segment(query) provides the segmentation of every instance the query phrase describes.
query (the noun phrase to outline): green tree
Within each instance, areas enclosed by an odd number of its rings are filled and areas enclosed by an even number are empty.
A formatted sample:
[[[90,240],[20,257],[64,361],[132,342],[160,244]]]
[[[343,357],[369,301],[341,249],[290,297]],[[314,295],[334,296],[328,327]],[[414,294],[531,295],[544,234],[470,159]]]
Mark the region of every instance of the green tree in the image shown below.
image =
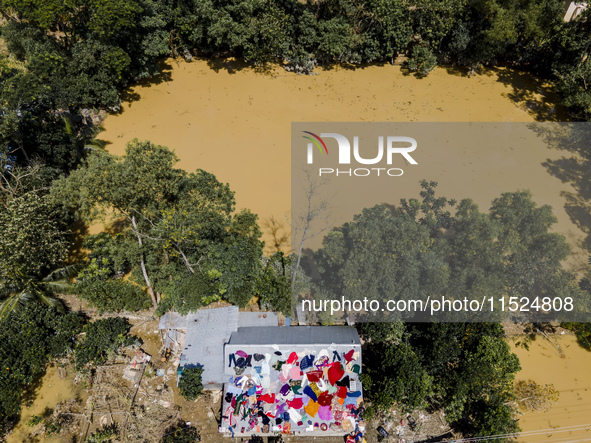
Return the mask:
[[[58,213],[47,197],[38,192],[28,192],[14,197],[8,195],[4,207],[0,207],[0,224],[2,228],[0,232],[0,278],[6,279],[9,274],[23,274],[40,275],[64,262],[70,244],[68,233],[65,229]]]
[[[57,293],[71,293],[76,291],[70,283],[70,278],[76,275],[79,266],[75,265],[71,265],[66,267],[55,270],[47,275],[42,277],[31,274],[25,274],[18,270],[13,271],[0,280],[0,319],[6,319],[10,312],[22,309],[25,305],[38,302],[54,308],[61,313],[65,312],[64,308],[60,300],[56,296]]]
[[[201,438],[199,432],[195,427],[189,426],[184,422],[179,422],[179,423],[167,429],[161,443],[187,443],[200,442]]]
[[[383,343],[372,345],[368,352],[364,356],[367,369],[364,375],[364,381],[370,381],[363,386],[368,390],[372,402],[377,408],[386,410],[396,404],[401,408],[402,412],[407,412],[426,407],[428,403],[427,398],[432,394],[433,386],[433,378],[424,370],[411,346],[405,343],[395,345]]]
[[[258,274],[261,269],[262,244],[256,216],[248,211],[234,212],[234,193],[211,174],[201,170],[190,174],[174,167],[177,157],[167,148],[135,140],[128,144],[125,157],[118,158],[105,152],[92,152],[85,164],[57,183],[52,189],[54,200],[75,210],[85,221],[95,220],[106,210],[112,211],[114,218],[121,220],[123,231],[119,241],[111,245],[120,251],[113,254],[117,257],[125,256],[132,269],[132,275],[148,289],[154,309],[162,299],[171,296],[173,283],[200,274],[211,280],[210,292],[202,297],[223,297],[236,304],[245,305],[254,294]],[[182,309],[183,298],[170,300],[166,306]]]
[[[435,56],[428,47],[420,46],[420,45],[414,47],[409,58],[408,63],[409,70],[416,73],[421,76],[426,76],[437,66],[437,61]]]
[[[277,252],[267,259],[262,259],[266,262],[257,282],[257,292],[260,298],[259,304],[263,309],[274,310],[280,312],[287,316],[291,316],[291,278],[290,274],[291,266],[291,259],[283,254],[283,252]]]
[[[360,328],[362,334],[365,340],[369,341],[373,344],[387,343],[394,344],[398,344],[402,340],[405,329],[404,323],[398,322],[382,322],[378,323],[363,323]]]
[[[416,323],[407,325],[412,346],[422,365],[434,381],[434,404],[441,407],[445,410],[447,420],[460,428],[469,435],[494,435],[486,433],[494,429],[497,434],[511,433],[517,429],[516,421],[511,414],[509,403],[514,400],[513,387],[515,374],[520,370],[519,359],[511,351],[504,338],[502,326],[498,324],[486,323],[445,323],[423,324]]]
[[[187,400],[192,401],[198,398],[203,389],[202,380],[202,375],[203,369],[198,366],[193,367],[183,367],[183,373],[178,383],[180,394]]]
[[[85,333],[84,337],[79,340],[74,350],[75,362],[77,370],[82,370],[102,365],[122,348],[137,345],[139,338],[128,335],[131,326],[126,318],[120,317],[111,317],[113,318],[100,319],[86,325],[83,330]]]

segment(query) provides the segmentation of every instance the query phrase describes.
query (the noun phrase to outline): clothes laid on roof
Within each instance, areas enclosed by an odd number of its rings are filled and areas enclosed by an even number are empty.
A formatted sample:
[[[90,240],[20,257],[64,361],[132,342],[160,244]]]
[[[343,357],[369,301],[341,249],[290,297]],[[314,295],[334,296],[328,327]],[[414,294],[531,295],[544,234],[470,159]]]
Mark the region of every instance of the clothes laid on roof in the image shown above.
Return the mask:
[[[321,434],[326,431],[347,433],[355,424],[356,412],[362,399],[358,374],[352,371],[354,364],[360,365],[359,353],[351,348],[330,346],[326,349],[317,348],[313,351],[300,347],[297,351],[289,348],[270,349],[264,347],[251,354],[252,346],[241,344],[240,348],[234,347],[232,352],[228,352],[230,364],[227,374],[234,369],[236,375],[226,386],[226,391],[223,397],[223,411],[231,411],[232,420],[224,420],[221,427],[222,431],[230,426],[243,435],[264,432],[265,424],[268,432],[310,432]]]

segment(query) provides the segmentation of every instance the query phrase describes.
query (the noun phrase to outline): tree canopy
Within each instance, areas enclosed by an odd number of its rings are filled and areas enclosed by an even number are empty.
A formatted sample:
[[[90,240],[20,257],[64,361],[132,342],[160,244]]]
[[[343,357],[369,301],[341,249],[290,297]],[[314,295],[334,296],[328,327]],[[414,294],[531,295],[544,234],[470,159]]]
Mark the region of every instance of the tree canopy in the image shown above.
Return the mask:
[[[364,353],[365,368],[363,379],[368,398],[379,409],[388,409],[394,404],[404,412],[420,408],[444,409],[447,422],[466,435],[476,437],[511,433],[518,430],[517,420],[510,404],[514,400],[513,387],[515,375],[520,369],[519,361],[505,340],[501,324],[473,323],[394,323],[387,326],[368,324],[361,328],[362,336],[373,344]],[[385,329],[396,330],[396,341],[382,341]]]
[[[18,120],[31,122],[30,114],[43,115],[46,124],[51,125],[48,109],[76,111],[80,108],[97,107],[119,108],[120,90],[130,82],[160,74],[159,58],[170,55],[181,55],[190,60],[195,55],[233,55],[259,66],[271,61],[283,63],[291,70],[308,73],[318,64],[392,62],[400,54],[410,55],[409,68],[425,76],[438,63],[462,65],[472,69],[484,65],[512,65],[554,81],[575,118],[588,119],[590,115],[589,72],[589,10],[570,22],[564,22],[564,6],[560,0],[413,0],[404,2],[400,0],[324,0],[317,2],[239,0],[229,3],[216,0],[175,0],[159,2],[153,0],[61,1],[2,0],[0,10],[6,22],[1,32],[11,54],[24,64],[26,69],[3,69],[0,80],[3,84],[3,101],[21,113]],[[65,139],[55,149],[73,155]],[[53,136],[58,137],[58,133],[47,128]]]
[[[422,181],[422,200],[402,200],[397,207],[379,205],[365,209],[350,222],[336,228],[328,234],[307,267],[319,296],[334,299],[362,300],[366,298],[384,303],[390,300],[424,300],[443,296],[458,299],[517,297],[532,300],[538,297],[572,297],[586,306],[590,295],[580,289],[574,276],[563,268],[561,263],[571,252],[564,236],[549,231],[556,220],[549,205],[537,206],[528,190],[506,193],[493,201],[489,212],[484,214],[472,200],[466,199],[458,203],[435,195],[436,182]]]
[[[91,153],[80,167],[56,183],[52,190],[54,200],[73,210],[86,221],[95,220],[107,210],[120,228],[120,233],[111,238],[102,235],[102,252],[96,249],[93,253],[103,257],[92,266],[107,268],[106,274],[131,271],[134,281],[148,289],[154,309],[163,301],[163,309],[175,308],[183,313],[222,298],[244,307],[256,292],[258,276],[262,269],[262,244],[256,215],[246,210],[235,213],[234,193],[211,174],[201,170],[191,174],[174,167],[178,159],[168,148],[134,140],[127,145],[126,154],[120,158],[101,151]]]

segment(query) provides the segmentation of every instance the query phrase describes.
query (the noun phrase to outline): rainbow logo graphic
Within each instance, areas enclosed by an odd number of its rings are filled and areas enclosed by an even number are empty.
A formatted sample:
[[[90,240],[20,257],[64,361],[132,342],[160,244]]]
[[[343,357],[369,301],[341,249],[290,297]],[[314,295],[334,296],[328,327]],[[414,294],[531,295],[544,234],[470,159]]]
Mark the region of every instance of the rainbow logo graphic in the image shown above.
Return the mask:
[[[328,151],[327,147],[322,139],[317,135],[311,132],[305,131],[303,131],[304,133],[309,134],[315,138],[315,139],[312,138],[307,136],[303,136],[303,139],[304,138],[311,141],[312,142],[319,148],[320,152],[323,152],[322,146],[324,148],[324,152],[328,155]]]

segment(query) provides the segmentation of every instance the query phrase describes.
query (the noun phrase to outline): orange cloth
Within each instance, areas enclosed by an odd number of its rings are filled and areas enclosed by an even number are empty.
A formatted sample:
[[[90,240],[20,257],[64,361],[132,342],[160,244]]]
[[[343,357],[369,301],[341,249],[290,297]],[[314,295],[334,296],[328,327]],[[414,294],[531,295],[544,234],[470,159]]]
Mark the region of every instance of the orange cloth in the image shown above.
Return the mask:
[[[319,405],[318,403],[313,401],[314,400],[310,400],[306,406],[304,408],[305,412],[311,417],[313,417],[318,413]]]

